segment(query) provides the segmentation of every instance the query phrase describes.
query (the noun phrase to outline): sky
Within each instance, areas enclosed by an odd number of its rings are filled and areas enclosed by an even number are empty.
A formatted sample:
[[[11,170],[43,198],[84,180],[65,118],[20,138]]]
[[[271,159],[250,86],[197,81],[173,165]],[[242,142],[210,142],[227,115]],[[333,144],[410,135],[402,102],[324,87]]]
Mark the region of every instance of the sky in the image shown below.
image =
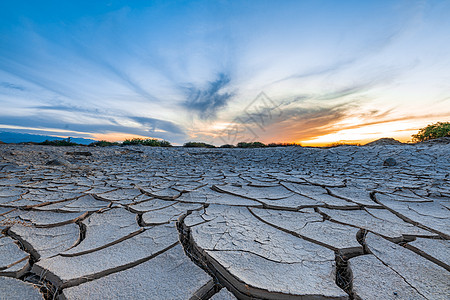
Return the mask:
[[[118,141],[133,137],[148,137],[168,140],[177,146],[188,141],[201,141],[218,145],[235,144],[240,141],[295,142],[304,145],[324,145],[336,142],[363,143],[382,137],[391,137],[407,142],[422,126],[439,121],[450,121],[450,1],[377,0],[359,1],[255,1],[114,1],[23,1],[0,1],[0,131],[91,138],[98,140]]]

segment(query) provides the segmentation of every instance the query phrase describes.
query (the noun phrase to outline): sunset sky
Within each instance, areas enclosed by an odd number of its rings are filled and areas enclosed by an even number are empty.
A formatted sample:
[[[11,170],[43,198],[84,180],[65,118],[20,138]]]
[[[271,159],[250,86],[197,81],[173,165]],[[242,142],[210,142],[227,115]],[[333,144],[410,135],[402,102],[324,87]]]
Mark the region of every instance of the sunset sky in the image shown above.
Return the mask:
[[[450,1],[332,1],[108,1],[18,1],[0,1],[0,131],[89,138],[114,141],[132,137],[162,138],[178,145],[188,141],[202,141],[218,145],[253,140],[265,142],[299,142],[305,145],[323,145],[338,141],[362,143],[382,137],[392,137],[405,141],[422,126],[439,121],[450,121]]]

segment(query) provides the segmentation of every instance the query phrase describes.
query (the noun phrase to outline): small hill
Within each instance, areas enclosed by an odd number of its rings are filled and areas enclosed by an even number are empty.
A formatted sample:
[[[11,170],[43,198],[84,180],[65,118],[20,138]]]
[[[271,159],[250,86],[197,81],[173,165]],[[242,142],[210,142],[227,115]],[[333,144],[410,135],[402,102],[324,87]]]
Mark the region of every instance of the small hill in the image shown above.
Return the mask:
[[[403,143],[399,141],[392,138],[380,138],[380,139],[370,142],[364,145],[366,146],[370,146],[385,145],[399,145],[403,144]]]
[[[5,143],[1,141],[0,140],[0,144],[7,144]]]

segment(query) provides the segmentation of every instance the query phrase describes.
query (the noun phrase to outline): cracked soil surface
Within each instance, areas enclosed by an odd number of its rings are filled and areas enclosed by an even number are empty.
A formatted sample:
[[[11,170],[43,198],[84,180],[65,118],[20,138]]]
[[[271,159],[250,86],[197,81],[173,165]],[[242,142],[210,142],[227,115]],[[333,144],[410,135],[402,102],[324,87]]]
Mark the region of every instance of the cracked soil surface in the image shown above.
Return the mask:
[[[132,147],[87,148],[92,155],[78,155],[79,147],[55,147],[24,145],[0,145],[0,299],[366,299],[450,299],[450,145],[425,143],[413,145],[343,146],[329,149],[296,147],[256,149],[204,149]],[[393,157],[398,164],[389,167],[382,163]]]

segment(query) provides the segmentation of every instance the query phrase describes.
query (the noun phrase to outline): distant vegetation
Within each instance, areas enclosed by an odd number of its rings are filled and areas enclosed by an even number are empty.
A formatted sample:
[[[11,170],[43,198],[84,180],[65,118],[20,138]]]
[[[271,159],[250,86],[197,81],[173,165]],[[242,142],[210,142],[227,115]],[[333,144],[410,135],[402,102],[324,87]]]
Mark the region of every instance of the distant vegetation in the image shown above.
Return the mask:
[[[349,143],[339,142],[335,142],[330,144],[329,144],[324,147],[329,148],[331,148],[343,146],[361,146],[361,144],[357,143]]]
[[[262,148],[267,146],[264,143],[260,142],[241,142],[237,144],[238,149],[239,148]]]
[[[117,146],[136,145],[140,145],[158,147],[170,147],[172,146],[170,142],[164,140],[152,139],[132,138],[134,139],[127,139],[121,143],[117,142],[111,142],[103,140],[90,143],[88,146],[91,147],[102,147]],[[85,146],[87,145],[75,143],[71,141],[71,138],[61,140],[45,140],[44,142],[36,143],[31,142],[31,144],[43,145],[56,146]]]
[[[296,146],[300,147],[302,145],[298,143],[269,143],[268,145],[267,143],[267,147],[285,147]]]
[[[414,142],[421,142],[425,141],[442,137],[450,137],[450,122],[436,122],[438,123],[431,124],[419,130],[418,134],[412,135],[412,137]]]
[[[184,144],[183,147],[196,148],[215,148],[215,146],[213,145],[202,142],[188,142]]]
[[[156,147],[170,147],[172,146],[170,142],[164,140],[152,139],[132,138],[134,139],[127,139],[124,141],[123,141],[122,145],[140,145]]]
[[[219,148],[254,148],[275,147],[280,147],[297,146],[301,146],[300,144],[292,143],[273,143],[267,144],[267,145],[261,142],[239,142],[236,146],[231,144],[225,144],[220,146]],[[202,142],[188,142],[183,145],[183,147],[191,147],[210,148],[215,148],[215,146],[213,145]]]
[[[225,145],[221,145],[220,148],[235,148],[235,146],[230,144],[223,144]]]
[[[117,142],[110,142],[102,140],[101,141],[97,141],[92,143],[87,146],[92,147],[103,147],[113,146],[117,146],[121,145]]]
[[[70,137],[65,139],[46,140],[40,143],[32,142],[24,143],[27,144],[46,145],[53,146],[78,146],[101,147],[120,146],[139,145],[155,147],[172,147],[171,143],[167,141],[153,138],[143,139],[145,138],[135,138],[127,139],[122,142],[111,142],[103,140],[93,142],[87,145],[73,142]],[[237,145],[227,144],[222,145],[218,148],[257,148],[274,147],[278,147],[301,146],[300,144],[294,143],[273,143],[265,144],[261,142],[257,141],[255,142],[239,142]],[[195,141],[191,141],[185,143],[182,147],[191,148],[216,148],[216,146],[208,143]]]
[[[46,140],[42,142],[35,144],[41,145],[58,146],[74,146],[81,145],[71,141],[71,140],[70,136],[69,138],[62,140]]]
[[[265,144],[261,142],[241,142],[237,144],[238,149],[239,148],[255,148],[274,147],[282,147],[297,146],[301,146],[300,144],[294,143],[273,143]]]

